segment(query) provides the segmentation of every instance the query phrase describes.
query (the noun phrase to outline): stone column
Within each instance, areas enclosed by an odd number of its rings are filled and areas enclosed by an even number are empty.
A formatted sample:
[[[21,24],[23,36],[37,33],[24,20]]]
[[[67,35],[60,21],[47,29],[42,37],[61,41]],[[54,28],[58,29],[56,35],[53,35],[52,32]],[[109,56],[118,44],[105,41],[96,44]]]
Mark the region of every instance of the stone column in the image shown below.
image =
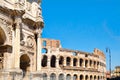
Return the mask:
[[[41,38],[41,33],[38,33],[37,36],[37,71],[40,71],[41,69],[41,54],[42,46],[41,43],[42,45],[41,40],[40,36]]]
[[[14,64],[15,60],[14,61],[15,51],[15,31],[13,26],[12,28],[12,62],[13,60],[12,64],[12,68],[14,68]]]
[[[14,37],[15,41],[13,45],[13,47],[14,49],[13,48],[14,52],[13,50],[14,54],[14,67],[15,69],[19,69],[20,59],[20,27],[21,19],[20,18],[16,18],[15,20],[16,24],[15,29],[15,36]]]

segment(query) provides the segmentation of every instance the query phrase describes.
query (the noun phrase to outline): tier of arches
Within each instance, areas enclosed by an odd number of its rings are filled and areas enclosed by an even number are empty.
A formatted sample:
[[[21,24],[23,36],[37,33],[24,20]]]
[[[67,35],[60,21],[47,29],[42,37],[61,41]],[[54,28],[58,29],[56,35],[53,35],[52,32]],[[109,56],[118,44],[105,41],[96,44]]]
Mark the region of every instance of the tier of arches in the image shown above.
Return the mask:
[[[82,75],[73,74],[75,75],[67,74],[65,75],[62,73],[58,75],[54,74],[56,73],[52,73],[49,75],[46,74],[48,73],[43,73],[42,77],[43,79],[44,80],[104,80],[106,78],[104,76],[96,75],[87,75],[81,74]]]
[[[94,60],[90,59],[85,59],[87,58],[83,59],[85,58],[75,58],[77,57],[73,58],[69,57],[70,56],[66,57],[60,56],[58,58],[54,55],[53,55],[50,57],[46,55],[43,55],[43,57],[41,61],[43,62],[41,62],[42,64],[41,63],[42,67],[48,67],[46,66],[54,67],[52,68],[59,66],[57,65],[62,66],[67,66],[78,67],[82,67],[91,68],[98,69],[100,67],[105,67],[105,64],[99,61]]]

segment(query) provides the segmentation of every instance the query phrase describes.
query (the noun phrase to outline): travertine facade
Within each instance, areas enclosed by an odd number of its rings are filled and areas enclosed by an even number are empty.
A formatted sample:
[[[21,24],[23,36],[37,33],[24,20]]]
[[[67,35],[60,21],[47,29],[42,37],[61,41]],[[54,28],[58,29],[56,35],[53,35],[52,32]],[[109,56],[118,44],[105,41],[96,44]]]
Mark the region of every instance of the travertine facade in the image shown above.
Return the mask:
[[[43,26],[43,20],[41,14],[41,10],[40,5],[41,1],[39,0],[0,0],[0,80],[31,80],[29,79],[35,80],[39,80],[40,76],[41,66],[40,60],[41,56],[41,51],[40,38]]]
[[[80,51],[64,49],[61,47],[60,42],[59,40],[42,39],[42,66],[41,64],[42,68],[41,71],[43,75],[43,80],[106,80],[106,60],[105,56],[101,50],[95,49],[93,53],[89,53]]]
[[[113,79],[115,77],[120,77],[120,66],[116,66],[111,75]]]
[[[42,39],[41,36],[42,29],[44,25],[43,20],[41,14],[41,7],[40,9],[41,0],[0,0],[0,80],[105,80],[106,65],[104,53],[96,48],[92,54],[90,53],[79,51],[64,49],[61,47],[60,42],[61,41],[57,40]]]

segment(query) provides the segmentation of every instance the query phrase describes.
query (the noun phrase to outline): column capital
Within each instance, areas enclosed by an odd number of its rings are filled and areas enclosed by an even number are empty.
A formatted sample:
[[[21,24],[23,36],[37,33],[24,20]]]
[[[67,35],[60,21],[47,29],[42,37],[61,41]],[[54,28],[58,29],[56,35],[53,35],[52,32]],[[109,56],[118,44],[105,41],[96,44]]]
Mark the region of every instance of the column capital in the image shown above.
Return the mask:
[[[37,38],[40,38],[41,37],[41,33],[37,33]]]

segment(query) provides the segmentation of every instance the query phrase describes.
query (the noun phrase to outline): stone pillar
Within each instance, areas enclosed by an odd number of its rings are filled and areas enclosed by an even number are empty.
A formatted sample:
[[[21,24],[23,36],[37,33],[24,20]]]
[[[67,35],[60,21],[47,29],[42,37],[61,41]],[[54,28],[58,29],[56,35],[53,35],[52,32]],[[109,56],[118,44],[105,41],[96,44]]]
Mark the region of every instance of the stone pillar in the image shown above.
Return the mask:
[[[12,62],[13,60],[12,64],[12,68],[14,68],[14,64],[15,60],[14,61],[15,51],[15,31],[13,26],[12,28]]]
[[[90,60],[88,59],[87,69],[88,68],[90,68]]]
[[[66,56],[64,59],[63,65],[66,66]]]
[[[73,58],[71,58],[70,66],[73,67]]]
[[[96,62],[95,69],[97,69],[97,60]]]
[[[83,66],[81,66],[85,68],[85,59],[83,59]]]
[[[73,75],[71,75],[71,79],[69,80],[73,80]]]
[[[59,58],[56,58],[56,66],[58,69],[59,65]]]
[[[50,68],[50,57],[48,57],[47,67]]]
[[[14,52],[13,50],[14,54],[14,67],[15,69],[19,69],[20,59],[20,27],[21,19],[20,18],[16,18],[15,20],[16,24],[15,29],[15,31],[14,35],[15,33],[14,38],[15,40],[13,41],[15,41],[13,45],[13,46],[14,50],[13,48]]]
[[[11,69],[12,65],[12,60],[11,49],[12,48],[8,47],[6,52],[4,54],[4,69],[7,70]]]
[[[91,69],[92,68],[94,68],[94,61],[92,61]]]
[[[4,63],[3,61],[4,70],[8,69],[7,68],[7,61],[8,61],[7,59],[8,55],[7,57],[7,52],[5,52],[4,55],[4,61],[3,59]]]
[[[64,73],[64,80],[66,80],[66,75]],[[58,80],[59,80],[59,79],[58,78]]]
[[[47,80],[50,80],[50,75],[47,75]]]
[[[42,46],[41,43],[42,45],[41,40],[40,36],[41,38],[41,33],[38,33],[37,36],[37,71],[40,71],[41,69],[41,54]]]
[[[16,34],[15,39],[15,45],[14,43],[15,47],[15,68],[18,69],[19,69],[20,59],[20,26],[19,22],[16,26],[15,36]]]
[[[59,80],[59,76],[60,75],[56,74],[56,80]]]
[[[78,58],[77,63],[77,67],[80,67],[80,62]]]

